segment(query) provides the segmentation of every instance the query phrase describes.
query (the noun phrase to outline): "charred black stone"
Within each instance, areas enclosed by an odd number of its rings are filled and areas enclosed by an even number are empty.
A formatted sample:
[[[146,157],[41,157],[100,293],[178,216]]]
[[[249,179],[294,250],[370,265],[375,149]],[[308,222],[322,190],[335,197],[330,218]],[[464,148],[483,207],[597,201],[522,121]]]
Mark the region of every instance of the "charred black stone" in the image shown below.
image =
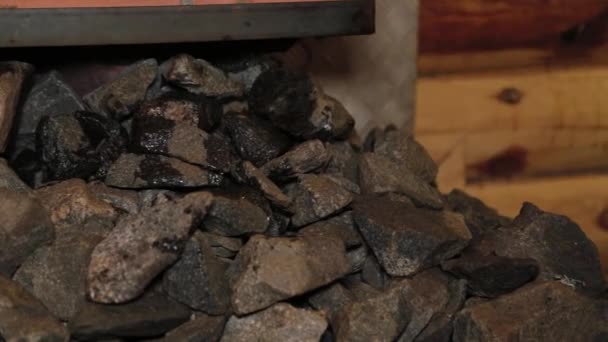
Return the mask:
[[[147,183],[153,186],[160,186],[175,183],[171,180],[182,178],[182,174],[169,163],[165,162],[160,156],[152,155],[148,155],[139,163],[139,167],[134,176],[143,180]]]
[[[223,123],[237,150],[241,157],[246,160],[251,161],[255,166],[259,167],[289,150],[293,143],[289,137],[266,121],[251,115],[247,115],[235,113],[228,113],[224,118]]]

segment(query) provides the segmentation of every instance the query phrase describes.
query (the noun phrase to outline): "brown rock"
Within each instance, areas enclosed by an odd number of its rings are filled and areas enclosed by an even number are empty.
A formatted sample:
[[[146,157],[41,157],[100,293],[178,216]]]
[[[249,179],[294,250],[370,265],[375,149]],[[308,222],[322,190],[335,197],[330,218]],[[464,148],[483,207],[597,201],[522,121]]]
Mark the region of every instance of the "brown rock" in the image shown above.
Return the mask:
[[[340,174],[352,182],[358,184],[359,180],[359,159],[360,153],[353,148],[349,142],[333,142],[326,145],[327,151],[330,157],[330,159],[325,172],[332,174]]]
[[[245,198],[233,196],[229,194],[225,195],[219,193],[214,198],[213,204],[208,213],[203,223],[204,229],[214,233],[226,236],[239,236],[265,232],[269,224],[270,218],[264,210]]]
[[[276,206],[283,209],[287,209],[291,203],[291,199],[283,193],[281,189],[266,176],[261,170],[257,168],[249,161],[244,161],[240,166],[239,171],[245,182],[251,186],[261,191],[270,202]]]
[[[88,184],[88,187],[97,199],[109,204],[116,209],[132,214],[139,212],[140,206],[138,193],[136,191],[111,188],[100,182],[93,182]]]
[[[16,192],[27,193],[32,191],[18,176],[10,167],[5,159],[0,158],[0,188],[5,188]]]
[[[156,341],[161,342],[214,342],[219,341],[222,336],[225,324],[227,319],[223,316],[210,316],[203,314],[197,314],[195,318],[181,325],[175,329],[167,333],[165,337]]]
[[[338,282],[336,282],[324,288],[320,289],[311,295],[307,300],[314,309],[324,312],[326,316],[331,319],[335,313],[340,311],[344,306],[355,300],[354,296],[351,292]]]
[[[241,318],[233,316],[228,320],[224,332],[221,342],[272,341],[297,342],[318,342],[325,331],[327,327],[327,322],[322,314],[313,311],[302,309],[298,309],[286,303],[279,303],[263,311],[247,316]]]
[[[342,187],[330,178],[324,176],[310,175],[300,175],[297,183],[289,185],[286,189],[287,194],[292,200],[290,211],[294,213],[292,220],[293,226],[300,227],[318,221],[335,213],[343,209],[351,203],[353,199],[353,193]]]
[[[378,142],[374,146],[374,152],[379,155],[386,157],[398,164],[400,168],[406,168],[427,183],[434,183],[438,170],[437,166],[424,147],[417,142],[413,137],[399,130],[393,130],[385,133],[384,139]]]
[[[548,282],[529,285],[517,291],[494,300],[471,305],[460,312],[457,317],[454,324],[454,342],[469,341],[594,341],[602,341],[608,332],[606,302],[589,298],[579,293],[574,289],[559,282]]]
[[[10,341],[36,341],[67,342],[69,339],[69,334],[67,330],[60,321],[53,317],[39,301],[17,284],[7,279],[0,276],[0,312],[0,330],[3,340]]]
[[[344,224],[333,218],[325,221],[321,221],[303,228],[298,231],[298,235],[321,240],[324,239],[329,239],[336,238],[342,241],[346,247],[350,249],[361,246],[363,242],[361,236],[353,225]]]
[[[189,55],[185,54],[181,54],[172,58],[168,69],[164,76],[166,80],[193,93],[214,97],[237,97],[243,95],[244,89],[244,85],[231,79],[221,70],[201,59],[196,59]]]
[[[385,198],[368,198],[359,199],[354,206],[354,218],[362,235],[384,269],[392,276],[408,276],[430,267],[435,266],[461,252],[468,244],[471,239],[471,233],[467,228],[461,215],[447,211],[437,211],[416,208],[400,202],[391,201]]]
[[[364,194],[384,194],[393,192],[405,195],[412,199],[415,203],[419,205],[436,209],[441,209],[443,206],[442,198],[438,190],[430,185],[407,168],[403,168],[388,158],[372,153],[366,153],[361,156],[359,175],[361,189]]]
[[[340,240],[335,239],[319,240],[307,238],[270,238],[258,235],[251,238],[241,250],[230,270],[233,293],[232,304],[235,313],[239,315],[247,314],[267,307],[279,301],[303,294],[329,283],[345,275],[350,269],[344,246]]]
[[[33,66],[25,63],[17,62],[2,62],[0,65],[0,153],[4,152],[7,144],[7,140],[11,131],[15,115],[21,94],[22,86],[26,80],[33,71]]]
[[[11,191],[7,189],[0,188],[0,213],[3,213],[2,223],[0,225],[0,275],[10,276],[21,263],[32,253],[38,248],[50,242],[54,239],[54,228],[47,212],[38,200],[26,194]]]
[[[188,195],[183,198],[144,209],[138,214],[132,214],[119,221],[113,232],[97,246],[93,252],[87,278],[88,284],[88,294],[94,301],[102,303],[122,303],[130,300],[140,295],[148,283],[179,258],[192,230],[203,218],[212,202],[212,196],[208,193],[201,192]]]
[[[330,157],[323,143],[319,140],[310,140],[296,146],[286,153],[266,163],[261,169],[269,178],[276,180],[284,180],[295,177],[300,174],[310,173],[325,166],[329,160]]]
[[[109,170],[105,181],[107,185],[122,188],[138,189],[153,188],[188,188],[220,185],[223,179],[222,175],[207,171],[197,166],[183,162],[177,159],[156,155],[148,155],[122,154],[114,163]]]
[[[479,240],[485,232],[490,231],[509,224],[512,220],[502,216],[494,209],[487,206],[480,200],[467,194],[460,190],[453,190],[446,198],[449,206],[452,210],[460,213],[464,216],[466,224],[471,231],[475,240]]]
[[[113,221],[118,217],[118,212],[109,204],[99,199],[95,195],[83,180],[79,179],[72,179],[37,189],[35,193],[50,214],[51,220],[56,224],[65,224],[83,223],[90,219],[95,218],[104,220]]]

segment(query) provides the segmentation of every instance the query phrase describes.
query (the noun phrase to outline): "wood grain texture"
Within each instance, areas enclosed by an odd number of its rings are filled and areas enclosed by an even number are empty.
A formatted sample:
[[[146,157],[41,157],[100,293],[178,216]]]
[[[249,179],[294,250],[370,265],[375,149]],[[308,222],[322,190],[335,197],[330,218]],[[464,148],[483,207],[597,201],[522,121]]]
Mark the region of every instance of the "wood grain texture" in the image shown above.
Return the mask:
[[[422,52],[449,52],[475,49],[479,50],[501,48],[526,45],[531,43],[559,37],[563,32],[598,15],[608,8],[608,0],[497,0],[493,1],[481,0],[422,0],[421,5],[421,16],[420,47]]]

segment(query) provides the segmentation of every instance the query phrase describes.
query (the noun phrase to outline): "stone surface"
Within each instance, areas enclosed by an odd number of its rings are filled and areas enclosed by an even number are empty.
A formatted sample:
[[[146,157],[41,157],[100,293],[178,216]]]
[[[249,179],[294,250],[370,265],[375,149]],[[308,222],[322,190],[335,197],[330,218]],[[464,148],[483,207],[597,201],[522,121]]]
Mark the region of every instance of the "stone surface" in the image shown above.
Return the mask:
[[[227,172],[232,169],[236,161],[235,153],[226,136],[219,132],[209,133],[217,124],[221,114],[219,106],[212,100],[187,94],[167,94],[153,100],[146,102],[133,118],[133,137],[131,147],[132,152],[158,154],[177,158],[190,163],[203,166],[208,169]]]
[[[330,219],[325,221],[321,221],[305,227],[298,231],[298,235],[317,239],[321,240],[326,239],[336,238],[342,241],[346,247],[350,249],[361,246],[363,243],[362,238],[355,227],[351,224],[345,224],[335,219]]]
[[[223,121],[224,126],[240,156],[245,160],[251,161],[255,166],[260,167],[271,160],[281,155],[289,150],[292,144],[291,139],[285,134],[266,121],[249,114],[229,113],[224,116]]]
[[[84,99],[90,109],[98,113],[106,114],[118,119],[124,118],[130,115],[144,99],[147,91],[157,77],[158,69],[158,64],[156,60],[152,59],[148,59],[139,62],[127,68],[115,79],[86,95]]]
[[[93,251],[87,277],[88,289],[88,295],[92,300],[102,303],[123,303],[139,296],[147,285],[161,272],[176,261],[182,253],[185,243],[189,238],[191,232],[203,218],[212,202],[212,195],[204,192],[190,194],[183,198],[143,209],[139,214],[128,215],[117,224],[115,228]]]
[[[416,208],[399,202],[395,202],[384,198],[368,198],[359,199],[354,205],[354,218],[362,235],[384,269],[392,276],[408,276],[430,267],[435,266],[461,252],[468,244],[471,239],[471,234],[465,225],[463,217],[459,214],[447,211],[437,211]]]
[[[164,76],[166,80],[193,93],[207,96],[218,97],[238,97],[243,95],[244,89],[244,85],[228,77],[222,70],[217,68],[206,61],[201,59],[196,59],[186,53],[173,57],[167,71]]]
[[[190,312],[186,307],[160,294],[150,293],[139,299],[122,305],[107,305],[85,302],[68,326],[73,338],[81,340],[102,340],[123,337],[153,337],[161,335],[189,320]]]
[[[16,283],[10,280],[0,276],[0,315],[0,331],[2,339],[8,341],[34,341],[67,342],[69,339],[69,334],[67,330],[59,320],[53,317],[39,301]]]
[[[47,212],[38,200],[26,194],[14,192],[7,189],[0,188],[0,213],[3,213],[2,223],[0,225],[0,275],[10,276],[21,263],[32,253],[38,248],[50,242],[54,239],[54,228]]]
[[[327,327],[327,322],[322,314],[309,310],[296,308],[286,303],[279,303],[263,311],[247,316],[239,318],[233,315],[227,322],[221,342],[273,341],[298,342],[318,342],[325,331]]]
[[[229,271],[233,291],[232,304],[235,313],[239,315],[246,314],[265,308],[279,301],[300,295],[329,283],[345,275],[350,270],[350,265],[345,253],[345,248],[341,241],[336,239],[318,240],[310,238],[272,238],[256,235],[242,248],[234,263]]]
[[[393,192],[405,195],[411,199],[417,204],[423,206],[437,209],[441,209],[443,205],[442,197],[437,189],[433,187],[417,176],[407,168],[403,168],[388,158],[372,153],[366,153],[361,156],[359,172],[359,183],[364,194],[384,194]]]
[[[195,165],[186,163],[174,158],[156,155],[123,154],[113,163],[108,172],[105,182],[107,185],[120,188],[137,189],[172,188],[192,188],[208,186],[219,186],[223,180],[222,176],[216,173],[205,170]]]
[[[266,55],[258,56],[257,54],[252,56],[245,56],[233,61],[222,61],[221,65],[217,65],[227,73],[230,78],[244,85],[246,92],[249,92],[255,81],[262,73],[273,68],[279,67],[279,62],[275,59]]]
[[[539,273],[539,265],[534,259],[523,259],[502,257],[491,254],[487,255],[473,252],[467,252],[459,258],[442,263],[442,269],[460,278],[467,280],[468,287],[471,294],[482,297],[496,297],[512,291],[535,279]]]
[[[336,341],[351,341],[355,342],[359,341],[363,342],[372,341],[391,341],[395,340],[407,325],[411,318],[410,310],[404,294],[403,288],[399,286],[394,286],[382,292],[376,292],[372,291],[358,299],[345,305],[332,316],[331,326],[335,334]]]
[[[339,142],[329,143],[325,146],[330,157],[329,162],[326,168],[326,172],[332,174],[339,174],[354,183],[359,183],[359,153],[348,142],[344,142]]]
[[[20,100],[22,88],[26,80],[33,71],[34,67],[26,63],[16,62],[1,62],[0,65],[0,153],[4,152],[8,142],[7,140],[11,132],[17,108]]]
[[[319,140],[310,140],[296,146],[289,151],[263,165],[261,169],[270,179],[281,181],[295,177],[299,175],[313,172],[325,166],[329,160],[330,157],[323,143]]]
[[[238,236],[265,232],[269,224],[270,218],[264,210],[245,198],[234,196],[227,194],[223,195],[219,193],[214,198],[213,204],[210,209],[208,214],[203,223],[204,229],[214,233],[226,236]]]
[[[39,248],[23,264],[16,272],[14,279],[34,295],[57,317],[65,321],[70,320],[84,301],[86,296],[86,276],[91,254],[96,245],[102,240],[103,236],[87,231],[82,231],[80,227],[73,227],[72,232],[59,234],[52,245]]]
[[[291,199],[283,193],[281,189],[259,169],[255,167],[250,161],[244,161],[239,167],[237,171],[245,183],[261,191],[268,200],[274,205],[282,209],[287,209],[291,203]]]
[[[298,177],[298,183],[290,184],[286,189],[286,193],[292,200],[290,211],[294,213],[292,220],[293,226],[300,227],[318,221],[347,207],[353,201],[353,194],[339,185],[330,178],[324,176],[310,175],[302,175]]]
[[[477,198],[471,196],[460,190],[453,190],[446,198],[449,206],[451,210],[461,213],[464,216],[466,224],[471,231],[475,240],[479,240],[484,233],[509,224],[511,220],[498,214],[496,210],[487,206]]]
[[[400,168],[407,168],[413,173],[425,182],[430,183],[434,182],[438,172],[438,167],[423,146],[416,141],[412,136],[409,136],[398,130],[394,130],[385,133],[384,139],[375,143],[374,148],[375,153],[390,159],[394,162],[398,164]]]
[[[226,313],[230,306],[230,288],[227,281],[226,272],[229,264],[220,260],[213,255],[210,243],[202,233],[198,232],[185,245],[183,254],[179,260],[165,272],[163,279],[163,288],[170,297],[186,305],[195,310],[214,315],[221,315]]]
[[[54,70],[34,79],[34,83],[32,87],[25,96],[20,114],[16,122],[18,135],[34,134],[38,124],[43,117],[56,115],[69,114],[79,111],[84,111],[85,107],[81,99],[69,85],[65,81],[59,72]]]
[[[346,305],[352,302],[355,298],[353,294],[339,282],[336,282],[324,288],[320,289],[311,295],[307,300],[314,309],[324,312],[326,316],[331,320],[334,314],[342,309]]]
[[[5,159],[0,158],[0,188],[5,188],[9,190],[17,192],[26,193],[30,192],[31,190],[19,177],[10,167]]]
[[[215,342],[220,340],[223,332],[226,321],[226,318],[222,316],[210,316],[202,314],[198,314],[195,318],[181,325],[175,329],[167,333],[165,337],[158,340],[164,342]]]
[[[364,264],[362,269],[361,274],[362,281],[379,290],[384,288],[388,283],[389,278],[388,276],[381,267],[373,253],[370,253],[367,258]]]
[[[457,315],[454,325],[454,342],[499,341],[602,341],[608,332],[606,302],[585,297],[566,285],[556,282],[547,282],[529,285],[524,288],[494,300],[468,306]]]
[[[362,271],[363,268],[368,256],[368,250],[366,246],[362,246],[357,248],[349,250],[347,253],[347,257],[349,260],[350,265],[350,269],[349,273],[356,273]]]
[[[139,197],[136,191],[112,188],[107,186],[103,183],[99,182],[91,182],[87,186],[97,199],[109,204],[116,209],[129,213],[137,213],[140,208]]]
[[[345,137],[352,129],[354,125],[354,120],[342,105],[334,99],[322,93],[321,89],[314,85],[311,79],[305,75],[288,71],[284,69],[276,68],[262,73],[256,80],[249,94],[249,104],[255,114],[268,118],[277,126],[296,137],[307,139],[314,138],[324,139]]]
[[[518,217],[509,226],[494,230],[491,234],[487,234],[481,242],[479,249],[487,254],[492,253],[502,257],[532,259],[537,261],[540,268],[538,279],[548,281],[559,280],[581,289],[595,293],[605,291],[605,283],[596,246],[587,237],[577,224],[564,216],[544,212],[530,203],[525,203]]]
[[[115,121],[94,113],[86,112],[75,112],[77,113],[64,114],[46,117],[41,120],[37,130],[37,149],[48,174],[47,178],[51,180],[62,180],[72,178],[82,178],[86,179],[93,176],[100,177],[105,176],[108,166],[126,149],[127,137],[126,131]]]
[[[202,233],[209,245],[213,253],[217,256],[223,258],[234,258],[238,253],[243,244],[242,240],[239,238],[232,238],[214,234],[210,233]]]
[[[90,219],[96,218],[110,221],[114,221],[118,216],[118,212],[109,204],[97,198],[97,197],[82,179],[72,179],[37,189],[34,193],[40,200],[43,206],[47,209],[54,224],[60,224],[65,223],[70,224],[77,223],[81,224]]]

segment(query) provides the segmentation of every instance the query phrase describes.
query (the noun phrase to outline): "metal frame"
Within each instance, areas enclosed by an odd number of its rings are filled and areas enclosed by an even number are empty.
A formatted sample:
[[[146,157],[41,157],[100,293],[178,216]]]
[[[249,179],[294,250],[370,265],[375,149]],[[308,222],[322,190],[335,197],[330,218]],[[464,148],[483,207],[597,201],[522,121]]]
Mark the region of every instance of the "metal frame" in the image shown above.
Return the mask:
[[[11,9],[0,9],[0,47],[63,46],[138,44],[158,43],[175,43],[232,40],[264,39],[366,34],[374,33],[375,23],[375,0],[335,0],[311,2],[190,6],[113,8]]]

